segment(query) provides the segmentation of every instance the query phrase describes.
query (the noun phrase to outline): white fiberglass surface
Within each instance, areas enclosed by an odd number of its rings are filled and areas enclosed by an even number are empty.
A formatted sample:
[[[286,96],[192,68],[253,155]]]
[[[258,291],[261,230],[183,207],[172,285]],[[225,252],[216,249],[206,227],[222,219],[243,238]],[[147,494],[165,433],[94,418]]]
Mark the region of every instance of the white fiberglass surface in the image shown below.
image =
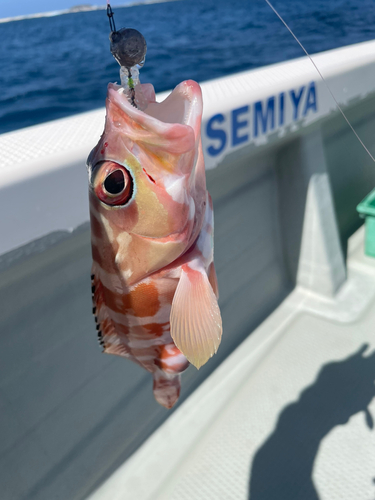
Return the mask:
[[[297,288],[273,314],[239,347],[135,454],[92,496],[89,500],[122,500],[128,496],[142,500],[215,500],[219,499],[254,500],[294,499],[317,500],[341,500],[374,498],[373,472],[375,467],[374,438],[375,393],[374,382],[375,260],[363,255],[363,227],[353,237],[355,245],[349,244],[348,279],[335,298],[329,299]],[[355,304],[348,317],[348,303]]]

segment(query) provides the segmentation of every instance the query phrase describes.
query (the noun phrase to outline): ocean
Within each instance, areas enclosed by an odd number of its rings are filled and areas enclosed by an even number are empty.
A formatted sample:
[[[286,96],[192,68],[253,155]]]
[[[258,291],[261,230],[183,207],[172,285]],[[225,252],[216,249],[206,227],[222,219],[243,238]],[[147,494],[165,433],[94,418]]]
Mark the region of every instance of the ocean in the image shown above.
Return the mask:
[[[105,11],[89,11],[49,17],[19,20],[0,24],[0,36],[2,47],[0,58],[0,133],[17,129],[104,106],[107,82],[119,80],[119,67],[109,51],[109,24]],[[141,31],[147,40],[148,48],[146,62],[140,73],[141,81],[153,83],[157,92],[171,89],[184,79],[193,79],[200,82],[245,70],[302,56],[301,49],[264,0],[180,0],[171,2],[147,4],[129,7],[114,8],[116,27],[132,27]],[[314,53],[375,38],[375,9],[373,0],[274,0],[274,4],[309,52]]]

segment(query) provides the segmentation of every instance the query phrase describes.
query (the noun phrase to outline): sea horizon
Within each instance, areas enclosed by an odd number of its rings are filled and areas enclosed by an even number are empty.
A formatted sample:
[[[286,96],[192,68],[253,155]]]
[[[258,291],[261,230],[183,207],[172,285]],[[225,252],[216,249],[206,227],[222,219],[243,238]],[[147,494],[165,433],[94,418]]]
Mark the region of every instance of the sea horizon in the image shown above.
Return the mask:
[[[145,0],[136,0],[120,7],[113,6],[117,29],[125,26],[137,29],[144,35],[148,47],[145,65],[140,69],[141,83],[153,83],[156,93],[171,90],[182,81],[190,79],[201,82],[304,56],[303,51],[264,0]],[[104,6],[63,15],[43,13],[43,17],[19,20],[17,27],[10,22],[0,23],[0,31],[3,44],[0,59],[2,70],[0,77],[0,133],[6,132],[104,107],[108,82],[119,82],[119,66],[110,53],[109,40],[110,29]],[[359,7],[357,0],[318,0],[308,4],[303,0],[278,0],[277,8],[310,54],[375,39],[375,12],[372,0],[364,0]]]
[[[21,21],[29,19],[36,19],[46,17],[55,17],[61,15],[77,13],[94,11],[101,10],[106,10],[107,4],[100,5],[80,4],[67,9],[63,9],[45,12],[8,17],[0,18],[0,23],[5,23],[17,21]],[[180,1],[178,0],[135,0],[125,4],[117,5],[113,9],[132,7],[142,5]]]

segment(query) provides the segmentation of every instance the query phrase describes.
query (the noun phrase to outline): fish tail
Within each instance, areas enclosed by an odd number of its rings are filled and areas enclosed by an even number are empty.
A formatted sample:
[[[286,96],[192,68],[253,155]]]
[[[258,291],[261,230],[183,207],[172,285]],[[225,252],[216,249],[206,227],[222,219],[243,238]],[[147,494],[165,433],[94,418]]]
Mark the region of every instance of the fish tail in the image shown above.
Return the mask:
[[[153,374],[153,390],[154,396],[157,402],[166,408],[171,409],[177,401],[179,397],[181,386],[180,381],[181,377],[180,374],[168,374],[159,369],[157,369]]]

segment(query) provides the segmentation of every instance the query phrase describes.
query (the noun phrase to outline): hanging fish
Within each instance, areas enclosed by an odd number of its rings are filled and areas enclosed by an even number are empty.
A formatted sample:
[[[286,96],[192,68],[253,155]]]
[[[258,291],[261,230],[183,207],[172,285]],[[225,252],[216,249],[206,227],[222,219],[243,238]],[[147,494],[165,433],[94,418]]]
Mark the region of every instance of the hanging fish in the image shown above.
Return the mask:
[[[92,272],[92,286],[94,309],[99,339],[105,353],[114,354],[130,359],[152,373],[154,397],[162,405],[170,409],[178,399],[180,391],[180,375],[190,363],[199,368],[216,352],[221,339],[222,325],[217,299],[218,289],[213,259],[213,211],[211,198],[206,189],[205,171],[200,134],[202,111],[202,96],[200,86],[194,81],[184,81],[161,103],[156,102],[153,86],[149,84],[138,85],[137,90],[143,97],[144,111],[132,105],[122,87],[115,84],[109,84],[106,105],[106,117],[104,133],[88,159],[89,189],[93,263]]]

